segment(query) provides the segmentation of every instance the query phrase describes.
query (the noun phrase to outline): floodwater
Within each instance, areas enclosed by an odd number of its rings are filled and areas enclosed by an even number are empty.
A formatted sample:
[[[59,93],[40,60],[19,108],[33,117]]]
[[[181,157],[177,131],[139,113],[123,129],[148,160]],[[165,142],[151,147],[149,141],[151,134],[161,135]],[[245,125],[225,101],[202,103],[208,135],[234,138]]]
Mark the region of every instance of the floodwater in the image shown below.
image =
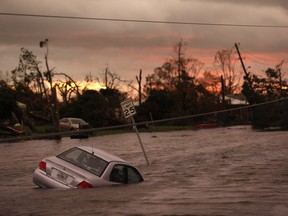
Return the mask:
[[[154,215],[213,215],[234,216],[241,215],[282,216],[288,215],[288,132],[262,132],[252,131],[249,126],[241,126],[237,127],[155,133],[144,133],[140,134],[150,165],[147,166],[136,133],[95,137],[84,140],[64,138],[59,142],[49,140],[29,141],[14,143],[0,143],[0,215],[25,215],[30,216],[47,215],[85,215]],[[32,172],[42,158],[54,155],[75,145],[87,145],[102,149],[119,156],[137,166],[145,178],[145,182],[140,184],[124,186],[114,186],[90,189],[72,189],[68,190],[40,189],[35,186],[32,181]]]

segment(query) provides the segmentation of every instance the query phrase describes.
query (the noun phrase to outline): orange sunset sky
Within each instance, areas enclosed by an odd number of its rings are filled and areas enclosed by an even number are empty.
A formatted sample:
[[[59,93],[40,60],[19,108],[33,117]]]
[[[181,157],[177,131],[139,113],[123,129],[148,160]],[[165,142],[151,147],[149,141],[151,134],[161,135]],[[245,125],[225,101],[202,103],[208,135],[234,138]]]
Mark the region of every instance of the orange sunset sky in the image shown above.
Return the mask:
[[[160,66],[173,55],[173,46],[182,39],[186,44],[186,56],[196,58],[205,63],[205,68],[212,68],[215,54],[218,50],[231,48],[238,42],[245,64],[252,73],[262,74],[269,67],[273,68],[284,59],[283,70],[288,72],[288,1],[282,0],[244,0],[240,1],[224,0],[99,0],[68,0],[59,1],[53,0],[45,1],[29,0],[0,0],[0,71],[2,75],[14,69],[18,65],[20,50],[23,46],[31,51],[44,63],[45,49],[39,47],[39,41],[49,38],[49,65],[57,72],[65,73],[77,80],[83,80],[86,75],[90,74],[95,77],[101,77],[107,65],[113,73],[119,74],[122,79],[133,80],[141,68],[144,76],[153,73],[153,69]]]

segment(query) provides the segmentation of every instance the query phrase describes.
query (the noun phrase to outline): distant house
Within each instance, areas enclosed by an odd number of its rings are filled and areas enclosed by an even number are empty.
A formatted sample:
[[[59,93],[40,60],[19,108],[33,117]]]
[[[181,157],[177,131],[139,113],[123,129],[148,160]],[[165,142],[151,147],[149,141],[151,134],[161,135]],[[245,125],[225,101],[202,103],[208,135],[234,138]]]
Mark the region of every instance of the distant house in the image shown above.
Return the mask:
[[[242,94],[229,94],[225,95],[225,100],[228,106],[227,108],[233,108],[231,109],[238,108],[234,110],[231,110],[228,114],[229,118],[229,121],[231,121],[237,124],[249,123],[250,121],[250,112],[249,108],[244,108],[249,105],[249,104],[246,97]]]
[[[247,105],[249,104],[246,97],[242,94],[229,94],[225,95],[225,101],[230,105]]]

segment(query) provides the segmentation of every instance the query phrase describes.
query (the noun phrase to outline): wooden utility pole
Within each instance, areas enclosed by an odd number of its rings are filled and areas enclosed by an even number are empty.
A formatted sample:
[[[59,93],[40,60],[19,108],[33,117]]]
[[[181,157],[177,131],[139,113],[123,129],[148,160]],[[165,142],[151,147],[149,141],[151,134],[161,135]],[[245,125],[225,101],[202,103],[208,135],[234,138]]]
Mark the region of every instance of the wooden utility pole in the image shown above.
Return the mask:
[[[136,76],[136,78],[138,85],[138,91],[139,103],[139,107],[141,105],[142,101],[142,89],[141,85],[142,79],[142,69],[140,69],[139,76],[140,77]]]
[[[248,82],[249,86],[249,87],[252,91],[252,85],[251,81],[249,77],[249,74],[246,69],[242,58],[240,53],[239,48],[237,43],[235,43],[235,45],[239,58],[244,72]]]

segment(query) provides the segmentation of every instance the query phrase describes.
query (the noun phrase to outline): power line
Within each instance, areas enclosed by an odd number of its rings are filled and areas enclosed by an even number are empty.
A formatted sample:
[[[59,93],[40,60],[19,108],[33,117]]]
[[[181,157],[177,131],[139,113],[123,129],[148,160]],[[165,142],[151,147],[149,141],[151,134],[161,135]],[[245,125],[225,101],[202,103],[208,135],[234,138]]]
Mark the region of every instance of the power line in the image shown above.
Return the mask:
[[[288,100],[288,96],[283,98],[277,99],[269,101],[251,105],[240,107],[215,111],[208,112],[204,113],[190,115],[175,117],[165,119],[149,121],[142,122],[136,123],[132,123],[121,125],[102,127],[89,129],[81,130],[82,133],[89,132],[94,132],[111,129],[117,129],[131,127],[137,125],[135,126],[145,125],[175,121],[179,120],[188,119],[205,116],[216,114],[224,113],[233,111],[247,109],[255,107],[264,106],[270,104]],[[56,137],[60,135],[69,135],[78,134],[80,133],[76,131],[68,131],[70,132],[52,133],[42,135],[22,136],[17,137],[7,138],[0,139],[0,143],[11,142],[29,140],[41,139],[45,139],[53,137]]]
[[[187,25],[206,26],[210,26],[231,27],[239,27],[260,28],[288,28],[288,25],[270,25],[248,24],[242,24],[224,23],[220,23],[198,22],[191,22],[177,21],[149,20],[131,19],[109,18],[93,17],[71,16],[49,15],[39,14],[35,14],[13,13],[8,13],[0,12],[1,17],[2,16],[11,16],[32,17],[43,18],[64,19],[85,20],[97,21],[101,21],[120,22],[143,23],[154,24],[161,24],[182,25]]]

